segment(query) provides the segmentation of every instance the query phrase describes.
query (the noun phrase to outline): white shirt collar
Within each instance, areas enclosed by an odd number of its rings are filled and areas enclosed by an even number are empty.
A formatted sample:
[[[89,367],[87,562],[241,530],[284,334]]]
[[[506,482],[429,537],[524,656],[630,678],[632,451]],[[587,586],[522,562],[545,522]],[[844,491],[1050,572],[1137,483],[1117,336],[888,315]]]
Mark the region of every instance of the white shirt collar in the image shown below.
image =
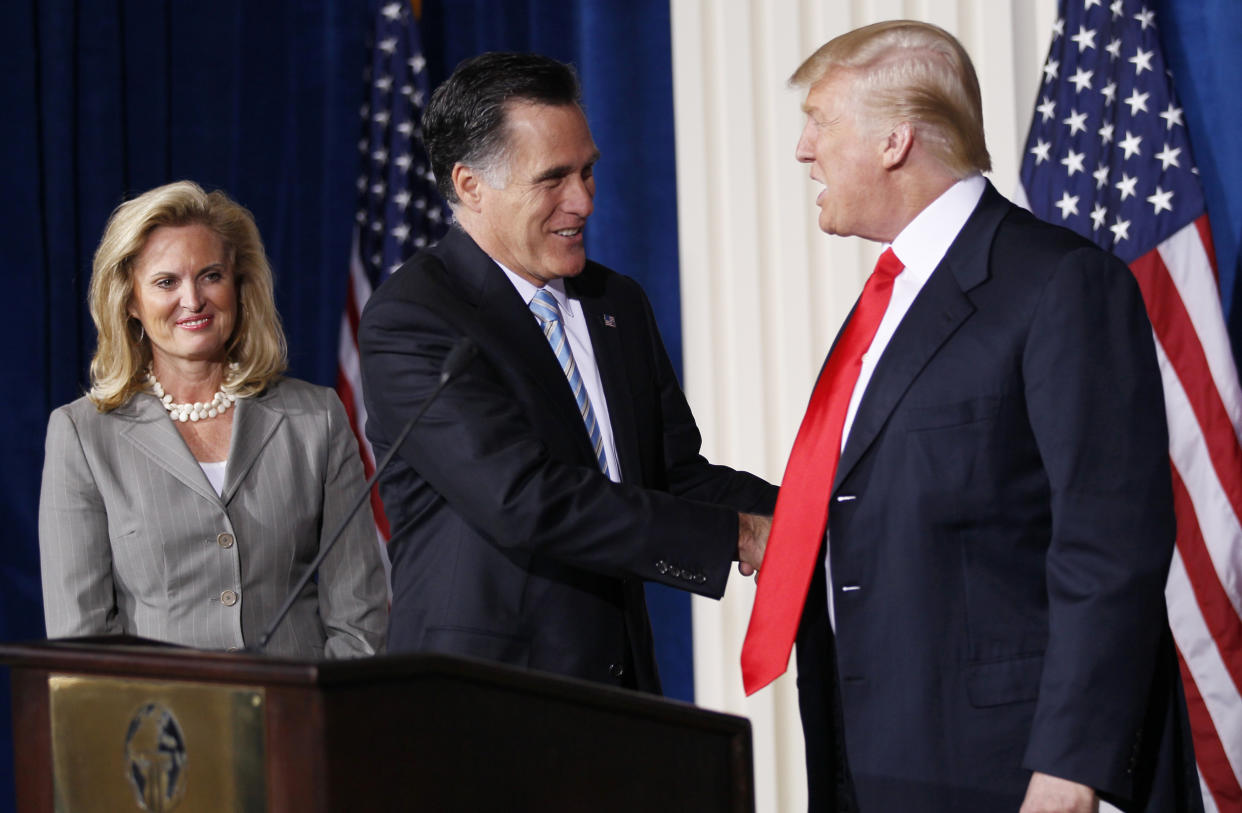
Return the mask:
[[[544,288],[552,293],[562,314],[571,318],[577,315],[574,301],[568,297],[564,284],[564,280],[560,278],[554,278],[545,284]],[[528,307],[535,294],[540,288],[507,267],[498,261],[493,260],[507,276]]]
[[[974,174],[957,182],[921,211],[897,236],[890,246],[906,268],[902,275],[916,278],[921,282],[926,280],[936,268],[980,201],[987,184],[982,175]]]

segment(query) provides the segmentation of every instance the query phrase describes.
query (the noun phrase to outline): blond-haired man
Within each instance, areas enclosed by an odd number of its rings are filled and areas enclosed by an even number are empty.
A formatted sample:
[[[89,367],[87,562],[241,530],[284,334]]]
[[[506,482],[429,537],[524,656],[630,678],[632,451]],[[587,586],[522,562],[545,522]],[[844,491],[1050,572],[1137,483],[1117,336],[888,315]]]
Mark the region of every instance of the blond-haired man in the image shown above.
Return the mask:
[[[797,70],[791,82],[805,89],[806,122],[795,154],[820,184],[818,226],[829,234],[859,236],[886,246],[880,262],[826,362],[786,471],[743,658],[747,690],[756,690],[784,670],[795,629],[813,811],[1094,811],[1103,797],[1128,810],[1191,810],[1198,798],[1167,625],[1163,589],[1175,534],[1161,383],[1151,333],[1138,287],[1122,262],[1069,231],[1043,223],[1001,197],[981,175],[989,169],[978,82],[967,53],[949,33],[927,24],[895,20],[858,29],[826,43]]]

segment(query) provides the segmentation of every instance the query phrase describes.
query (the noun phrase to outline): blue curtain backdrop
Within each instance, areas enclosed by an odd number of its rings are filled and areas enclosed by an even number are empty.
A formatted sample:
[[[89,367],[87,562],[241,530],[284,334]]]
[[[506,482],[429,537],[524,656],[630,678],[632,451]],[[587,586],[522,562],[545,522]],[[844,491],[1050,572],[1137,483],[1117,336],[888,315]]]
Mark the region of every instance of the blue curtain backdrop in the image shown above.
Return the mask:
[[[1156,5],[1165,52],[1185,114],[1195,159],[1203,180],[1219,268],[1221,291],[1227,314],[1235,360],[1242,364],[1242,285],[1238,284],[1242,265],[1242,150],[1238,149],[1237,134],[1242,132],[1242,104],[1236,86],[1242,69],[1242,55],[1237,46],[1237,36],[1242,30],[1242,4],[1234,0],[1200,0],[1193,2],[1162,0]]]
[[[8,541],[0,549],[0,640],[31,639],[43,635],[35,520],[47,414],[81,393],[94,337],[84,303],[91,258],[108,212],[128,194],[186,176],[227,190],[254,211],[276,269],[278,303],[290,340],[292,374],[328,385],[334,381],[336,343],[352,220],[364,36],[375,0],[217,0],[211,4],[148,0],[18,0],[9,4],[0,37],[0,100],[9,124],[0,131],[4,180],[0,331],[10,396],[0,442],[0,506]],[[664,0],[424,0],[423,35],[433,82],[443,78],[460,59],[486,49],[536,49],[579,66],[590,119],[603,156],[588,246],[593,257],[639,279],[649,292],[675,364],[680,358],[669,16]],[[1242,157],[1229,138],[1240,129],[1242,114],[1230,84],[1242,65],[1230,35],[1242,29],[1242,9],[1233,0],[1163,1],[1156,4],[1207,192],[1235,348],[1242,338],[1242,289],[1236,284],[1242,225]],[[652,595],[666,686],[672,696],[691,698],[688,600],[681,594],[661,590]],[[10,805],[12,776],[7,701],[0,695],[0,810]]]

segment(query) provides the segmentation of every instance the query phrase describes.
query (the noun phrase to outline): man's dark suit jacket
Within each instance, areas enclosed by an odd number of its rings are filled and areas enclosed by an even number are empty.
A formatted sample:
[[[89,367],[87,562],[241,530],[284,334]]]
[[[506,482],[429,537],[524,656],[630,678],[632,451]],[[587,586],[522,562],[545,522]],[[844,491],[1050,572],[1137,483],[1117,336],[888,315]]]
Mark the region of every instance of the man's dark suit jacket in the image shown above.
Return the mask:
[[[880,359],[858,409],[833,485],[828,534],[836,616],[835,637],[827,617],[822,557],[806,605],[798,639],[799,687],[814,810],[834,810],[841,738],[861,812],[896,811],[1018,811],[1032,769],[1089,784],[1126,810],[1181,811],[1198,798],[1168,627],[1163,592],[1175,534],[1162,387],[1149,323],[1136,283],[1123,263],[1067,230],[1045,224],[1001,197],[989,184],[982,200],[910,308]]]
[[[617,484],[602,475],[568,382],[536,321],[503,271],[457,226],[439,244],[418,254],[378,289],[366,305],[359,329],[368,436],[379,457],[438,382],[445,356],[461,336],[473,339],[480,353],[469,368],[446,388],[406,442],[379,484],[390,523],[393,595],[388,651],[439,652],[478,657],[653,692],[660,691],[642,582],[647,579],[719,598],[737,553],[738,511],[772,512],[776,488],[753,476],[710,464],[699,453],[701,437],[669,362],[646,297],[635,282],[592,262],[565,287],[582,304],[605,394],[623,482]]]

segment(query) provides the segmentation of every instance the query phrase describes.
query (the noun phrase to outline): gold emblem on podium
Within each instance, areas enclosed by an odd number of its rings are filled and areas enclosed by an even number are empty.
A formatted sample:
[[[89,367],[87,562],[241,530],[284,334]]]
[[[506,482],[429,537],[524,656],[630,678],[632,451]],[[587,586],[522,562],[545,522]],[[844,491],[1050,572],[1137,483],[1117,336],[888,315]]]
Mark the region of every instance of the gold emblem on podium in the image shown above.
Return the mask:
[[[132,786],[139,806],[152,813],[167,813],[175,808],[184,795],[187,757],[184,738],[175,716],[170,710],[157,703],[147,703],[139,709],[131,719],[125,739],[126,775]]]
[[[263,811],[266,805],[263,689],[209,684],[52,675],[49,679],[55,808],[60,813],[147,811],[154,813],[178,811]]]

